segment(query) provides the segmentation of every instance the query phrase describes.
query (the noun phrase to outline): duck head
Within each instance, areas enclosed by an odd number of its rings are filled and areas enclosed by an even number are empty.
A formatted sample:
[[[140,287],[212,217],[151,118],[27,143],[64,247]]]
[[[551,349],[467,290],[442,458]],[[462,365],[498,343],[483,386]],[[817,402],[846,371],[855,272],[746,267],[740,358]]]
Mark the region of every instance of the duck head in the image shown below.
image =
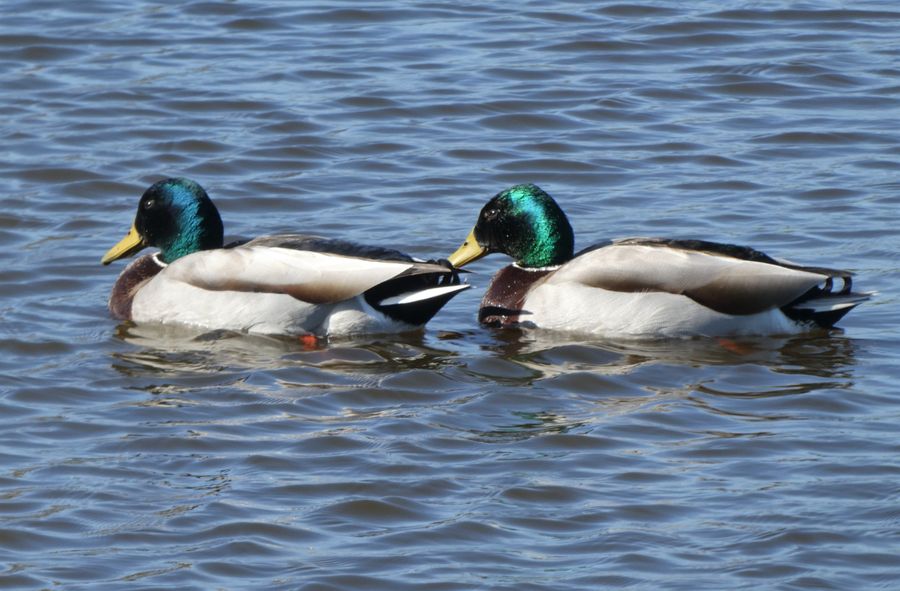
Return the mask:
[[[121,258],[130,256],[148,246],[160,248],[159,260],[168,264],[181,257],[197,251],[223,247],[223,225],[218,211],[205,191],[198,183],[186,178],[169,178],[151,185],[141,197],[133,224],[128,234],[102,257],[101,262],[105,265]]]
[[[520,184],[496,194],[482,209],[475,225],[462,245],[448,259],[455,267],[461,267],[488,254],[497,252],[506,254],[514,259],[519,266],[529,268],[551,267],[563,264],[573,257],[574,235],[566,215],[551,196],[534,184]]]

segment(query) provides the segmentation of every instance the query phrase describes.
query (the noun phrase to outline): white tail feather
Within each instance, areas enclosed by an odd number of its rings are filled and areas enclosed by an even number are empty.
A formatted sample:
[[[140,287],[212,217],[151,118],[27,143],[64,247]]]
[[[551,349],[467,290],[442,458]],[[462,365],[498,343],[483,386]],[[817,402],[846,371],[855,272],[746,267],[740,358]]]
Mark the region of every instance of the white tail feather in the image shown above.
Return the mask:
[[[854,307],[870,299],[877,292],[856,292],[842,295],[838,294],[830,294],[824,297],[811,299],[794,306],[796,309],[805,310],[810,310],[814,312],[824,312],[840,310]]]
[[[381,301],[379,305],[384,306],[388,306],[409,304],[439,297],[467,289],[471,287],[470,284],[461,284],[435,287],[417,291],[407,292],[387,298]]]

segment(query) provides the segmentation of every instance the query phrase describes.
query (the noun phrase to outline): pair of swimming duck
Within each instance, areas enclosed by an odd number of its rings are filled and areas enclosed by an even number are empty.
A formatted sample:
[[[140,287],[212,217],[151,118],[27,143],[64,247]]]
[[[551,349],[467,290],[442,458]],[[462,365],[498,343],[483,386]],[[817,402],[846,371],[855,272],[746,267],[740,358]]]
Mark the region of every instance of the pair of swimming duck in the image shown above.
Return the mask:
[[[419,261],[398,251],[307,235],[276,235],[225,245],[220,214],[202,187],[189,179],[171,178],[153,184],[141,197],[130,233],[101,258],[104,265],[151,245],[160,251],[134,260],[118,277],[108,304],[115,318],[143,323],[172,323],[212,329],[324,337],[370,333],[400,332],[424,325],[453,297],[470,286],[459,281],[457,268],[491,253],[504,253],[516,261],[495,274],[481,302],[478,319],[486,325],[539,327],[623,338],[789,334],[817,327],[829,327],[871,294],[853,291],[850,272],[817,267],[805,267],[772,258],[752,248],[695,240],[627,239],[595,245],[574,253],[574,234],[565,214],[553,198],[534,184],[516,185],[494,196],[482,209],[472,232],[447,261]]]

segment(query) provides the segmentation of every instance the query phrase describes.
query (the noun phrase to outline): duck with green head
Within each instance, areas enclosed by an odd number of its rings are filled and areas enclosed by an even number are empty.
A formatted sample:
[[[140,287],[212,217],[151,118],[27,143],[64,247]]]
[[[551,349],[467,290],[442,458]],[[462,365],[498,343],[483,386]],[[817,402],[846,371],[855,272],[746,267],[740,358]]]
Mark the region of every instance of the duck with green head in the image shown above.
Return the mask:
[[[152,245],[160,251],[138,258],[125,268],[113,287],[108,306],[116,318],[141,323],[181,324],[204,329],[223,329],[270,334],[335,336],[412,330],[425,324],[446,302],[469,285],[460,284],[455,270],[442,264],[417,261],[398,251],[309,235],[293,234],[265,236],[227,247],[223,245],[223,225],[217,209],[201,185],[185,178],[168,178],[154,184],[142,194],[130,233],[104,255],[100,261],[105,265]]]
[[[645,338],[668,337],[791,334],[818,327],[828,328],[872,294],[852,291],[851,272],[818,267],[805,267],[778,260],[751,248],[705,241],[650,238],[629,238],[591,246],[575,254],[572,226],[555,200],[535,184],[522,184],[498,193],[482,208],[475,225],[462,245],[448,259],[457,268],[493,253],[504,253],[515,261],[495,274],[483,297],[478,319],[486,325],[535,327],[595,334],[600,336]]]

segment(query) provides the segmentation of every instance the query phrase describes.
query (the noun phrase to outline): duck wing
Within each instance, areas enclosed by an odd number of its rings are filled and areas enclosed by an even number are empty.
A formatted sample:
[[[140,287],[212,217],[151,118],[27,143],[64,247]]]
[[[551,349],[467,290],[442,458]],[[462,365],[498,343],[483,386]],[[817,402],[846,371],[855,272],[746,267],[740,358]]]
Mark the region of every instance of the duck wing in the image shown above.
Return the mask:
[[[770,309],[790,306],[812,291],[820,295],[830,291],[834,277],[844,281],[840,294],[850,294],[850,272],[816,267],[803,267],[774,259],[758,251],[745,247],[701,241],[687,241],[656,239],[627,239],[583,251],[546,279],[554,283],[572,281],[586,285],[619,292],[665,292],[683,295],[709,308],[726,314],[739,315],[755,314]]]
[[[368,259],[399,261],[414,261],[412,257],[400,251],[383,247],[357,243],[352,241],[302,234],[277,234],[279,235],[261,236],[244,243],[249,246],[261,246],[276,247],[325,253]]]
[[[431,274],[449,275],[452,271],[438,264],[416,262],[411,260],[380,260],[312,250],[301,250],[276,246],[266,246],[252,241],[238,247],[197,252],[174,261],[164,271],[167,279],[181,281],[206,290],[276,293],[288,294],[300,300],[314,304],[335,303],[361,294],[393,278]]]

